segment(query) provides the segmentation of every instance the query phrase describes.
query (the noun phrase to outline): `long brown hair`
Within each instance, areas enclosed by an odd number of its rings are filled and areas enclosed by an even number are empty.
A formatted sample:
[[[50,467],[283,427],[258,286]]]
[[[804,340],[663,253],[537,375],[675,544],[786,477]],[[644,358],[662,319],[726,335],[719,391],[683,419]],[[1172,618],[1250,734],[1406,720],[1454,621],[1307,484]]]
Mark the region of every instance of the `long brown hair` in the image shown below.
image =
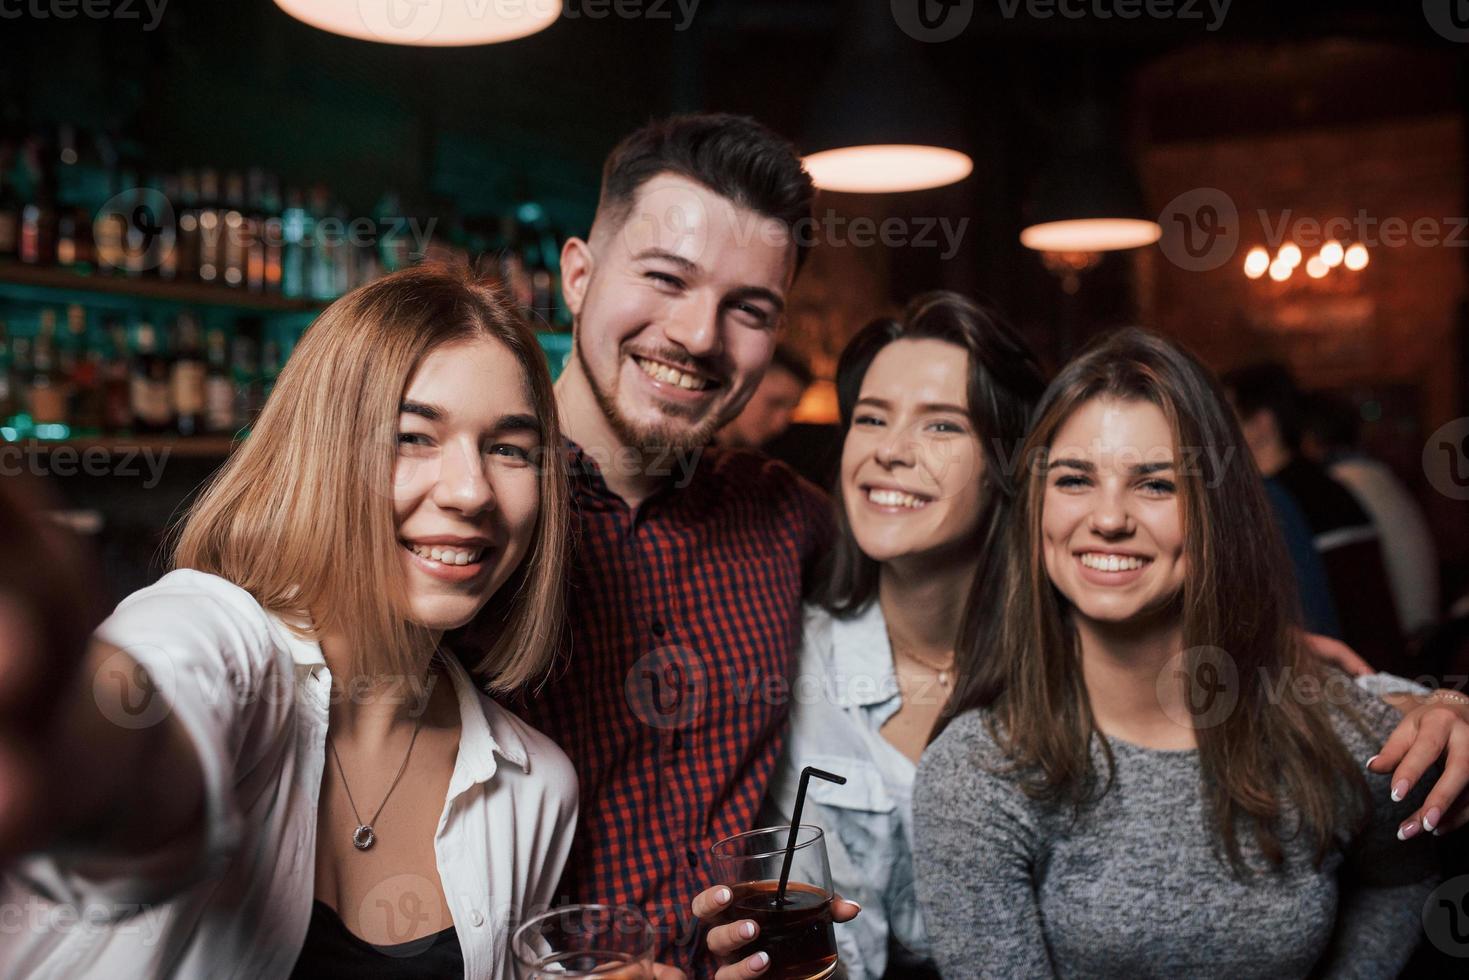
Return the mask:
[[[838,404],[843,434],[849,431],[864,378],[879,352],[897,340],[935,339],[964,349],[968,362],[967,400],[969,417],[982,446],[983,509],[971,547],[984,556],[994,551],[1015,495],[1016,456],[1034,404],[1045,384],[1034,353],[998,311],[952,291],[932,291],[911,299],[899,319],[881,318],[869,323],[850,339],[840,358],[837,371]],[[834,492],[837,535],[817,593],[818,601],[834,614],[848,616],[860,613],[877,596],[879,564],[864,554],[850,529],[839,480]],[[988,605],[983,596],[972,592],[965,608],[981,616]],[[981,574],[976,581],[982,589],[987,579]]]
[[[217,574],[251,593],[264,608],[300,623],[304,636],[343,635],[360,673],[405,674],[433,648],[429,630],[405,620],[406,588],[395,528],[391,492],[401,400],[412,373],[430,352],[445,345],[484,337],[502,344],[520,365],[540,428],[538,525],[526,558],[471,623],[443,639],[490,690],[510,691],[543,674],[557,651],[564,623],[563,578],[567,558],[569,494],[551,379],[535,336],[496,290],[476,281],[466,267],[422,266],[389,275],[346,295],[329,306],[308,329],[283,370],[252,432],[208,485],[179,532],[172,565]]]
[[[1179,599],[1187,676],[1194,678],[1207,648],[1224,650],[1236,668],[1237,703],[1221,721],[1196,725],[1202,780],[1217,834],[1233,867],[1244,870],[1236,825],[1250,824],[1259,849],[1274,867],[1282,864],[1287,805],[1300,817],[1299,830],[1323,860],[1343,819],[1342,802],[1355,803],[1359,818],[1368,803],[1366,782],[1336,736],[1323,705],[1301,698],[1271,698],[1271,680],[1307,676],[1322,680],[1317,661],[1304,650],[1285,547],[1237,422],[1213,376],[1191,355],[1160,337],[1132,328],[1104,338],[1065,367],[1042,396],[1022,457],[1030,470],[1017,502],[1009,545],[993,557],[1004,580],[1001,599],[970,638],[967,660],[977,668],[961,680],[945,717],[973,708],[991,708],[987,723],[1031,796],[1080,806],[1108,791],[1116,767],[1105,738],[1106,777],[1094,771],[1091,749],[1096,731],[1066,600],[1050,581],[1044,562],[1041,532],[1046,453],[1060,428],[1083,404],[1100,397],[1149,402],[1165,415],[1174,439],[1188,572]],[[1197,723],[1200,706],[1189,700]]]

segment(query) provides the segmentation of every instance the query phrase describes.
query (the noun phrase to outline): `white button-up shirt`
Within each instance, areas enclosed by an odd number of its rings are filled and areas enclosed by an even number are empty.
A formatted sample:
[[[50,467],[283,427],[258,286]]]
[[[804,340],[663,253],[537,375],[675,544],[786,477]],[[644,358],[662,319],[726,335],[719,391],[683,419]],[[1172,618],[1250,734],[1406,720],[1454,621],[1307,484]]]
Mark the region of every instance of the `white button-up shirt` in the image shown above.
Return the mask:
[[[0,977],[287,978],[304,943],[313,901],[318,798],[323,774],[331,678],[317,643],[302,640],[240,588],[216,576],[181,569],[125,599],[96,634],[146,667],[159,696],[135,698],[113,720],[128,728],[153,724],[172,713],[190,736],[200,759],[206,787],[206,845],[188,875],[167,882],[143,873],[144,860],[103,876],[92,866],[86,878],[51,855],[35,855],[0,879]],[[515,970],[509,947],[513,926],[550,906],[572,842],[577,810],[577,782],[569,761],[555,744],[478,690],[461,664],[447,658],[462,724],[455,766],[435,835],[436,865],[470,978],[511,978]],[[126,683],[103,666],[96,684]]]

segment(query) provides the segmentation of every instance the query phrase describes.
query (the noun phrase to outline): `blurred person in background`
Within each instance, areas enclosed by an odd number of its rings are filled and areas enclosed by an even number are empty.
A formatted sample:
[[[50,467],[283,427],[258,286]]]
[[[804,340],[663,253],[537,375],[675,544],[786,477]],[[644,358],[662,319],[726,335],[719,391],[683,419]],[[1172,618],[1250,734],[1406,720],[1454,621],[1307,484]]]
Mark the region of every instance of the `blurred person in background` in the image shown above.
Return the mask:
[[[1340,638],[1378,670],[1404,673],[1409,667],[1377,526],[1348,490],[1301,452],[1302,396],[1289,370],[1280,363],[1264,363],[1227,372],[1222,379],[1240,421],[1245,441],[1262,476],[1277,482],[1291,495],[1305,517],[1324,566],[1341,629]]]
[[[1420,637],[1438,621],[1439,605],[1438,560],[1427,518],[1412,494],[1386,463],[1369,455],[1361,443],[1359,415],[1352,405],[1329,395],[1318,393],[1306,396],[1303,416],[1302,451],[1349,491],[1377,527],[1400,625],[1411,639]]]
[[[811,369],[803,357],[788,345],[782,344],[776,347],[771,363],[759,385],[742,411],[716,435],[719,445],[736,448],[760,449],[785,432],[802,397],[814,379]]]

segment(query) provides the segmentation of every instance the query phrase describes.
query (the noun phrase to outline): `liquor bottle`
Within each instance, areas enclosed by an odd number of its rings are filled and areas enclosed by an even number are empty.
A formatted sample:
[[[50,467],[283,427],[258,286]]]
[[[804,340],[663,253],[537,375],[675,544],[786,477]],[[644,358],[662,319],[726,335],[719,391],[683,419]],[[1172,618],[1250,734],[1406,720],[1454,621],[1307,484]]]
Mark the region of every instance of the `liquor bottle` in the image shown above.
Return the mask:
[[[244,332],[243,320],[231,344],[231,379],[233,387],[234,406],[233,411],[236,427],[247,426],[253,423],[262,403],[258,381],[253,340]]]
[[[273,337],[267,337],[263,343],[260,368],[260,404],[262,409],[269,398],[281,370],[282,359],[281,346],[278,340]]]
[[[89,181],[98,168],[90,153],[84,162],[82,151],[83,144],[74,126],[63,124],[57,129],[56,152],[53,168],[57,217],[56,261],[59,266],[84,274],[90,274],[94,270],[95,254],[93,239],[92,216],[86,204]]]
[[[244,247],[244,284],[251,293],[264,292],[266,273],[266,217],[264,209],[265,185],[265,174],[258,168],[252,168],[248,171],[246,204],[243,210]]]
[[[193,170],[185,169],[178,176],[178,197],[174,204],[177,211],[178,230],[175,243],[176,257],[176,278],[181,281],[196,281],[199,275],[200,247],[200,228],[199,187],[197,175]]]
[[[64,348],[66,355],[62,360],[62,371],[69,389],[69,413],[73,435],[92,436],[101,432],[102,415],[100,377],[100,352],[94,344],[89,343],[88,325],[85,308],[79,304],[73,304],[67,308],[67,332],[69,340]]]
[[[224,224],[224,210],[221,206],[218,172],[205,168],[200,176],[199,228],[199,252],[198,279],[207,283],[220,282],[222,275]]]
[[[331,217],[329,195],[324,185],[317,184],[312,190],[308,199],[308,211],[315,230],[313,247],[308,265],[310,282],[309,287],[310,298],[327,302],[337,296],[335,274],[339,250],[343,247],[343,231],[338,220],[327,221]]]
[[[31,338],[24,336],[16,336],[11,343],[11,353],[9,370],[10,378],[10,388],[14,405],[12,420],[18,428],[27,428],[31,422],[31,409],[29,399],[29,390],[33,369],[32,351],[33,347]]]
[[[0,260],[14,260],[17,256],[21,216],[22,202],[16,188],[15,172],[18,166],[19,148],[18,141],[0,137]]]
[[[232,433],[236,429],[234,384],[229,371],[227,341],[224,330],[212,329],[207,334],[207,372],[205,382],[205,429],[212,433]]]
[[[39,265],[49,265],[55,261],[56,215],[50,189],[46,182],[43,160],[43,147],[39,138],[32,135],[23,145],[21,163],[17,171],[23,182],[21,189],[22,200],[18,256],[22,262]]]
[[[201,346],[199,321],[192,312],[184,311],[177,316],[174,327],[174,345],[169,374],[170,403],[176,430],[182,436],[200,435],[205,429],[207,363]]]
[[[378,264],[384,272],[393,272],[411,265],[409,253],[411,246],[408,240],[406,223],[400,198],[396,193],[389,191],[382,196],[374,210],[374,218],[377,225],[378,241]]]
[[[161,223],[142,193],[138,171],[130,167],[119,171],[118,184],[121,188],[118,197],[124,218],[123,237],[122,273],[130,279],[141,279],[152,270],[150,264],[156,257],[155,249]]]
[[[279,182],[275,176],[268,176],[265,183],[263,196],[260,202],[259,215],[261,221],[264,257],[263,274],[263,290],[268,293],[280,293],[282,289],[282,264],[283,232],[281,212],[282,206]]]
[[[155,270],[159,278],[165,281],[176,281],[179,275],[178,229],[180,217],[177,211],[180,205],[181,191],[179,179],[173,175],[156,175],[149,180],[149,186],[160,192],[171,208],[175,209],[173,221],[157,220],[158,230],[149,259],[149,267]]]
[[[135,355],[132,360],[130,376],[130,399],[134,430],[150,434],[174,431],[170,399],[170,373],[168,359],[160,353],[158,339],[154,326],[147,320],[140,320],[135,331]]]
[[[245,179],[238,173],[230,173],[225,180],[225,206],[222,212],[222,238],[221,279],[227,285],[233,287],[245,286],[246,268],[250,244],[245,213]]]
[[[56,312],[46,307],[41,312],[28,395],[32,420],[37,425],[66,425],[68,421],[67,411],[68,393],[65,380],[58,369],[56,347]]]
[[[13,418],[19,411],[15,390],[12,383],[12,361],[11,344],[8,334],[8,329],[4,320],[0,318],[0,427],[11,427]]]
[[[131,434],[133,427],[133,415],[129,356],[126,330],[122,323],[113,316],[104,320],[104,330],[108,343],[101,367],[101,379],[102,427],[104,432],[111,435]]]
[[[309,296],[309,282],[310,259],[315,231],[299,190],[291,189],[287,191],[285,208],[282,214],[283,247],[282,252],[282,292],[285,297],[298,299]]]

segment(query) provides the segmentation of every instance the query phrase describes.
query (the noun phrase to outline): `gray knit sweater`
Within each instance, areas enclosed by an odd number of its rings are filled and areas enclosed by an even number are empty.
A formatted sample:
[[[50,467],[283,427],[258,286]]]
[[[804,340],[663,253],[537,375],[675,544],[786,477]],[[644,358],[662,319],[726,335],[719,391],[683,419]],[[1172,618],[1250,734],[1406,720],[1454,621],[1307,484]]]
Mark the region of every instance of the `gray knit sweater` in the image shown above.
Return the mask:
[[[914,795],[917,887],[935,958],[945,977],[1192,978],[1395,977],[1419,941],[1421,908],[1434,884],[1435,867],[1431,835],[1400,843],[1395,828],[1419,806],[1432,780],[1426,776],[1403,803],[1391,803],[1389,777],[1366,774],[1374,803],[1372,820],[1361,834],[1336,848],[1318,872],[1306,841],[1288,841],[1286,870],[1238,879],[1216,852],[1203,805],[1197,751],[1152,751],[1111,739],[1118,772],[1111,791],[1073,822],[1070,809],[1028,800],[1012,778],[985,771],[1002,757],[977,711],[957,718],[923,756]],[[1378,750],[1399,718],[1390,707],[1350,685],[1337,685],[1368,728],[1364,733],[1340,709],[1332,708],[1333,724],[1351,756],[1364,762]],[[1251,868],[1268,868],[1247,829],[1240,838]]]

